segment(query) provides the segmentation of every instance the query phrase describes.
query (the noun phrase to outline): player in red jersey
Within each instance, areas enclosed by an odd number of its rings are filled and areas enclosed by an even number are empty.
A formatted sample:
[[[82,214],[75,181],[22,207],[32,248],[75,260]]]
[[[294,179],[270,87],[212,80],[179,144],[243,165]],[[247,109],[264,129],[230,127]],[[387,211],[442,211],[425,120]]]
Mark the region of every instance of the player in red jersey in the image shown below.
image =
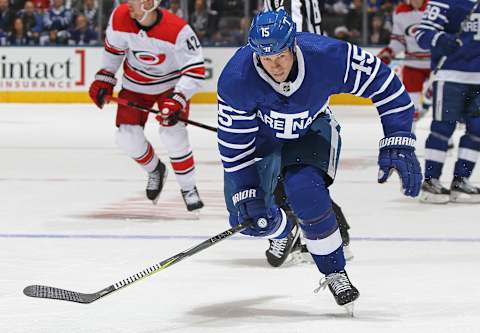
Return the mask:
[[[393,58],[403,52],[406,54],[401,73],[402,80],[411,98],[415,105],[416,112],[415,116],[417,120],[427,112],[432,102],[431,97],[431,93],[428,93],[430,87],[423,87],[427,83],[430,75],[430,51],[421,48],[415,39],[415,32],[421,20],[423,13],[426,8],[427,0],[406,0],[406,2],[398,5],[393,17],[393,29],[390,44],[379,53],[378,57],[385,63],[389,65]],[[422,99],[422,91],[426,92]]]
[[[188,119],[189,101],[194,93],[200,89],[204,81],[205,73],[204,61],[199,40],[189,25],[182,19],[164,9],[158,9],[160,0],[129,0],[127,4],[123,4],[115,8],[111,15],[105,39],[102,65],[89,89],[90,97],[99,108],[103,107],[107,96],[111,96],[116,82],[115,74],[123,64],[122,88],[118,96],[148,108],[157,104],[161,112],[155,117],[160,124],[159,135],[168,152],[169,158],[187,208],[190,211],[204,207],[196,188],[194,159],[185,124],[178,121],[179,117]],[[148,172],[147,198],[156,203],[164,184],[167,173],[165,164],[161,162],[150,143],[144,135],[144,127],[149,114],[134,108],[120,105],[117,110],[116,125],[118,129],[116,139],[118,146]]]

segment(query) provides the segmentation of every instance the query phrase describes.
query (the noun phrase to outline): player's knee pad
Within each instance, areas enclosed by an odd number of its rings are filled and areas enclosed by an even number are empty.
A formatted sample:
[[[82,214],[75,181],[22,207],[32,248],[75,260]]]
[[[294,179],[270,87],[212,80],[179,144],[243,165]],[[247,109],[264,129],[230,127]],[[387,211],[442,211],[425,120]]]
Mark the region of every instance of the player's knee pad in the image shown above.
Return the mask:
[[[131,157],[136,158],[143,155],[148,147],[148,142],[147,142],[144,134],[143,127],[138,125],[123,125],[125,124],[119,126],[116,135],[116,141],[117,145]]]
[[[285,190],[289,203],[295,214],[299,219],[307,247],[310,253],[317,255],[327,255],[335,251],[341,246],[342,242],[335,215],[325,180],[325,174],[318,168],[311,166],[302,165],[287,168],[284,182]]]

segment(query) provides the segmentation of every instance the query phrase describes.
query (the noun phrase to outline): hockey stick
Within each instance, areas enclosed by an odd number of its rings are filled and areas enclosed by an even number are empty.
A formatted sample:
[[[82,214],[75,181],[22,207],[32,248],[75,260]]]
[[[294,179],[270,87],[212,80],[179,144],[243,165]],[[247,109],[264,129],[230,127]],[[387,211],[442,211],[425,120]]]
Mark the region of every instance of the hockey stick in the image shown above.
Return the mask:
[[[32,297],[52,299],[88,304],[93,302],[116,291],[126,287],[141,279],[148,277],[201,251],[221,241],[230,237],[235,234],[244,230],[250,225],[248,223],[244,225],[240,224],[212,237],[205,241],[158,263],[147,268],[127,278],[94,293],[83,293],[42,285],[31,285],[26,287],[23,291],[26,296]]]
[[[120,105],[132,107],[142,111],[157,114],[161,111],[154,109],[145,107],[135,103],[123,98],[117,97],[108,97],[107,95],[106,100],[107,104],[108,103],[113,101]],[[188,124],[209,130],[210,131],[217,132],[217,128],[198,122],[188,119],[184,119],[180,118],[179,120]]]

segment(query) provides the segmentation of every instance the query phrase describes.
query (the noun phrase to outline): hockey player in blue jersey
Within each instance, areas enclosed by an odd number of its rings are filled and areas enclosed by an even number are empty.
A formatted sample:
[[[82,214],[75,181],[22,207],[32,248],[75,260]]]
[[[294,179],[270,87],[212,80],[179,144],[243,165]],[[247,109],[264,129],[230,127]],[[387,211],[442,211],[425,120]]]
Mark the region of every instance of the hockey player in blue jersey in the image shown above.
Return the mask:
[[[379,165],[379,183],[385,182],[394,169],[399,173],[405,195],[414,197],[418,195],[421,183],[421,170],[415,154],[415,136],[411,133],[414,107],[404,87],[394,73],[377,58],[354,45],[314,34],[296,32],[295,24],[284,10],[270,11],[257,14],[253,20],[249,33],[249,43],[237,51],[224,68],[218,83],[218,144],[224,168],[224,189],[230,225],[253,222],[243,233],[254,237],[285,238],[293,228],[284,211],[274,205],[273,192],[278,176],[282,175],[289,205],[297,216],[308,248],[320,272],[326,276],[320,280],[320,288],[328,287],[338,304],[351,306],[360,294],[346,274],[342,242],[328,190],[335,177],[341,142],[339,134],[340,127],[333,117],[328,106],[330,95],[343,92],[372,98],[379,112],[385,136],[380,142]]]
[[[274,267],[278,267],[286,262],[293,263],[298,263],[303,262],[314,263],[305,245],[300,236],[300,229],[297,224],[298,219],[294,214],[288,205],[286,196],[284,192],[282,179],[279,179],[275,192],[275,203],[284,209],[288,217],[296,221],[294,229],[286,238],[278,239],[268,239],[269,246],[265,253],[268,263]],[[321,0],[310,0],[308,3],[303,0],[268,0],[264,2],[264,11],[275,11],[279,9],[284,9],[292,18],[296,25],[297,31],[304,31],[319,34],[323,34],[322,27]],[[340,206],[336,202],[332,200],[332,207],[336,217],[342,241],[345,257],[347,261],[353,258],[353,254],[349,246],[350,245],[349,224]]]
[[[461,202],[480,203],[480,189],[469,182],[469,178],[472,173],[480,152],[480,8],[477,1],[471,0],[436,0],[429,2],[425,13],[416,34],[416,39],[421,47],[431,49],[432,53],[431,69],[440,67],[435,77],[434,86],[433,120],[431,124],[431,131],[426,142],[426,151],[425,180],[422,187],[421,201],[434,203]],[[443,187],[439,180],[447,154],[448,140],[452,135],[458,121],[464,121],[466,125],[466,131],[460,140],[457,160],[455,166],[453,180],[449,189]]]

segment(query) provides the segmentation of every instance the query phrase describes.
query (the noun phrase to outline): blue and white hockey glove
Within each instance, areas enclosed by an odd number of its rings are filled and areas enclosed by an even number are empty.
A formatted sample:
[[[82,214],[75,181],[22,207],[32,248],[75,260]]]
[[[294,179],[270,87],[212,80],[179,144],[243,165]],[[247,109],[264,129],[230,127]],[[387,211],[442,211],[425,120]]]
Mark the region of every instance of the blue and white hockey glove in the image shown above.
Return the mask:
[[[238,216],[231,216],[230,223],[233,226],[244,223],[250,220],[254,222],[250,226],[241,233],[256,237],[261,237],[268,236],[281,238],[286,236],[288,234],[287,227],[287,218],[285,213],[281,208],[274,206],[268,209],[265,207],[264,192],[260,189],[255,188],[251,189],[243,190],[233,195],[232,200],[235,206],[238,210]]]
[[[382,139],[379,144],[380,148],[378,163],[379,167],[378,182],[384,184],[395,169],[398,173],[402,182],[403,193],[408,196],[415,197],[419,194],[422,179],[421,168],[415,153],[415,142],[416,138],[414,134],[407,132],[396,132],[390,136]]]
[[[456,51],[463,45],[462,41],[455,36],[455,35],[443,32],[440,32],[435,36],[434,41],[434,49],[439,53],[444,56],[448,56],[452,54]]]

